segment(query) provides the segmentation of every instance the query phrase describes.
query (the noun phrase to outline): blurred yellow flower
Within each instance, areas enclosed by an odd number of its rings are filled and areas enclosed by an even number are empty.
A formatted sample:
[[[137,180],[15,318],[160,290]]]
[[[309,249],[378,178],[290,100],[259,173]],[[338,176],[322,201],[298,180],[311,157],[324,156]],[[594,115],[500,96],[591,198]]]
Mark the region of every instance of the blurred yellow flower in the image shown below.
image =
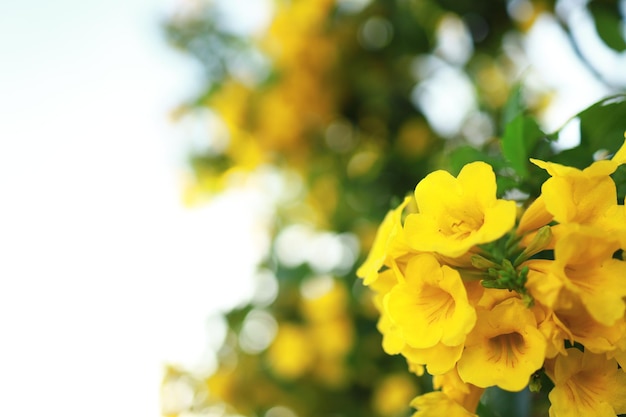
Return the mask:
[[[349,301],[349,295],[346,287],[335,280],[328,280],[329,286],[322,292],[312,297],[302,297],[300,308],[305,319],[312,323],[325,322],[339,318],[343,318],[346,314],[347,310],[347,305]],[[324,278],[320,278],[320,285],[326,285]]]
[[[515,202],[497,199],[495,175],[491,167],[483,162],[474,162],[464,166],[457,178],[445,171],[439,170],[428,175],[416,186],[415,195],[419,211],[406,217],[405,226],[407,241],[412,248],[419,251],[432,251],[449,257],[459,257],[476,245],[493,241],[501,237],[515,225],[516,207]]]
[[[566,356],[557,356],[553,372],[550,376],[555,385],[549,395],[551,405],[549,413],[551,417],[586,417],[590,416],[605,417],[614,417],[619,414],[626,413],[626,373],[618,369],[617,361],[587,351],[583,352],[577,349],[569,348]]]
[[[317,354],[323,358],[343,358],[349,352],[353,345],[354,333],[353,325],[348,316],[322,322],[314,323],[310,326],[311,340],[315,347]]]
[[[418,390],[414,378],[407,374],[402,373],[392,374],[386,376],[380,381],[376,385],[372,400],[372,407],[380,416],[391,416],[400,414],[408,410],[410,401],[418,394]]]
[[[270,366],[275,373],[284,378],[291,379],[298,378],[308,371],[313,364],[315,358],[314,353],[314,347],[311,339],[306,329],[298,325],[287,323],[280,323],[276,337],[268,351],[268,358]]]

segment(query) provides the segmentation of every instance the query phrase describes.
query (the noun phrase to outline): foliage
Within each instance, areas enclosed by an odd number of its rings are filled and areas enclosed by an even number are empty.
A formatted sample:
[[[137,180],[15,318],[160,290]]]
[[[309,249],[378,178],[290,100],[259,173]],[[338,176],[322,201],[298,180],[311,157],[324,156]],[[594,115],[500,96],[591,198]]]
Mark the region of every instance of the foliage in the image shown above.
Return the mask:
[[[334,1],[330,0],[276,0],[273,19],[263,32],[246,36],[230,31],[214,3],[199,2],[169,19],[165,27],[170,43],[198,59],[206,71],[204,88],[174,112],[175,119],[189,119],[207,126],[206,143],[190,153],[190,175],[184,199],[196,205],[247,179],[257,177],[269,167],[288,184],[298,184],[277,203],[272,246],[262,267],[279,284],[275,299],[253,300],[224,314],[229,328],[214,372],[210,376],[186,369],[168,368],[163,387],[182,383],[194,392],[190,401],[168,400],[164,415],[257,416],[408,416],[412,399],[433,389],[433,382],[423,370],[424,362],[386,353],[392,351],[381,296],[391,288],[368,289],[356,275],[358,266],[370,263],[372,281],[389,257],[385,251],[371,266],[377,229],[393,206],[403,231],[405,215],[421,203],[404,196],[431,172],[450,171],[447,184],[469,166],[492,167],[494,200],[517,200],[520,210],[528,210],[550,177],[532,158],[583,169],[620,148],[626,126],[625,85],[611,79],[599,64],[586,60],[571,22],[561,13],[561,24],[583,63],[593,71],[609,96],[572,117],[579,125],[580,143],[564,151],[557,141],[571,123],[554,131],[546,131],[544,118],[553,92],[532,80],[534,73],[518,55],[525,35],[543,14],[553,15],[568,2],[409,0]],[[519,376],[514,386],[495,383],[473,400],[478,415],[546,416],[549,379],[534,369]],[[486,288],[513,290],[525,301],[534,299],[512,254],[522,246],[504,246],[497,233],[510,234],[509,222],[497,222],[485,241],[471,241],[449,257],[478,246],[488,254],[503,252]],[[600,38],[615,51],[623,50],[624,36],[618,29],[624,20],[612,2],[592,2],[587,6]],[[611,174],[621,202],[626,192],[626,171],[623,166]],[[544,387],[537,393],[517,390],[528,373]],[[485,186],[492,179],[481,167],[469,179]],[[444,110],[449,116],[442,124],[439,96],[451,97]],[[436,400],[432,395],[412,403],[417,408]],[[414,242],[420,251],[439,253],[441,249],[426,249]],[[294,245],[308,253],[294,256]],[[445,197],[448,188],[432,189]],[[467,322],[463,337],[474,328]],[[430,257],[424,264],[436,269]],[[416,324],[408,318],[405,325],[410,328]],[[437,379],[434,386],[447,386]]]

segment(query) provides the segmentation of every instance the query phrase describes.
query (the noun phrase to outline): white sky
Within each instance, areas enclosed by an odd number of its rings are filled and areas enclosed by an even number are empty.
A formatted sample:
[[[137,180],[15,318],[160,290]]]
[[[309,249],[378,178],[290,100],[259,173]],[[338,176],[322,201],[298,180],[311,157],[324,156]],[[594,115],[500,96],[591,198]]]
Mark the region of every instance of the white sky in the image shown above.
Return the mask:
[[[259,205],[254,194],[240,193],[204,209],[189,211],[180,206],[180,192],[174,162],[180,133],[168,123],[167,112],[194,89],[197,69],[189,59],[170,50],[161,35],[157,22],[176,5],[173,0],[103,0],[3,1],[0,16],[0,413],[4,416],[159,416],[159,386],[163,362],[192,364],[199,360],[207,338],[203,322],[214,309],[227,307],[241,296],[242,288],[249,290],[255,242],[249,238],[257,226],[249,209]]]

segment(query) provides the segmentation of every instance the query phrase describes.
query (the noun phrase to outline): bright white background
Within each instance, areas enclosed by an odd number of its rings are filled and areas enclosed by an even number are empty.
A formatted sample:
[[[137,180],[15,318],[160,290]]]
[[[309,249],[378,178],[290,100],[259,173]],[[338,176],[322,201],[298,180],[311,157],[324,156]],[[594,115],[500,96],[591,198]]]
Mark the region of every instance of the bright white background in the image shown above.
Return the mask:
[[[259,207],[255,193],[237,193],[204,209],[185,210],[180,203],[179,165],[181,132],[170,124],[167,113],[196,88],[199,71],[194,62],[168,48],[158,25],[177,4],[172,0],[103,0],[1,1],[0,16],[0,415],[5,416],[158,416],[161,369],[166,361],[194,366],[210,338],[203,323],[212,311],[232,305],[250,286],[259,225],[252,207]]]

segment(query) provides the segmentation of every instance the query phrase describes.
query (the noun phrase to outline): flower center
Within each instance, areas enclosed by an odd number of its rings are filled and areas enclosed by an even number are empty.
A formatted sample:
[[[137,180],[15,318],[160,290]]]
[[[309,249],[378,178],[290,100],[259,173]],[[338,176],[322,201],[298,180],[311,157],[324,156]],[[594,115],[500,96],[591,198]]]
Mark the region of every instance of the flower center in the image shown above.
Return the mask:
[[[525,345],[523,336],[515,331],[511,333],[503,334],[493,337],[488,340],[488,344],[491,352],[490,359],[495,362],[499,362],[504,361],[507,367],[515,368],[519,356],[523,355],[525,350]]]
[[[458,240],[463,240],[482,227],[484,223],[484,217],[482,213],[476,210],[472,210],[467,208],[452,211],[448,217],[443,219],[443,224],[439,231],[448,237]]]
[[[438,287],[430,285],[425,285],[422,290],[419,297],[416,301],[417,306],[420,310],[421,314],[425,317],[427,322],[431,324],[450,318],[454,313],[456,304],[454,298],[447,292]]]

